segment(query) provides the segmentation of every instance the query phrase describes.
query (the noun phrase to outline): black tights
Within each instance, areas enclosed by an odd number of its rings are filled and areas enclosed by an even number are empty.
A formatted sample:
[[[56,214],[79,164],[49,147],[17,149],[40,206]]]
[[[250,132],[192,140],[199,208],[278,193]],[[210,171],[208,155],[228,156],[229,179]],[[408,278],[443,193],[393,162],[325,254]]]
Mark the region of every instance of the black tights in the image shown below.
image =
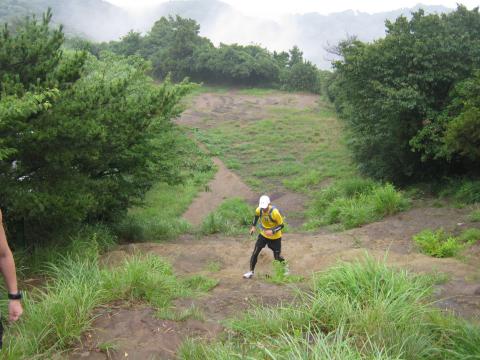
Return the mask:
[[[281,255],[281,238],[273,240],[268,239],[263,236],[259,233],[255,247],[250,260],[250,271],[254,271],[258,258],[258,256],[263,248],[268,245],[268,247],[272,250],[274,255],[274,259],[281,262],[286,261]]]

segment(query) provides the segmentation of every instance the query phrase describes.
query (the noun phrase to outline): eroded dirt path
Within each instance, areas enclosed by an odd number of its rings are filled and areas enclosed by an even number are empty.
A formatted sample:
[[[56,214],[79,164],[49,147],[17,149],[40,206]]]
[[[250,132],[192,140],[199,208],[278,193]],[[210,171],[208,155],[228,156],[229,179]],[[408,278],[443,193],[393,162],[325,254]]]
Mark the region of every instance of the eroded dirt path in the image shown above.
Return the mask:
[[[200,225],[205,217],[217,208],[221,203],[227,199],[237,197],[242,198],[253,204],[256,200],[257,196],[240,178],[238,175],[227,169],[221,160],[215,157],[213,160],[218,169],[218,170],[214,178],[207,186],[205,190],[198,195],[184,214],[183,217],[193,225]]]
[[[243,124],[268,118],[272,109],[288,107],[294,109],[315,108],[319,97],[311,94],[293,94],[273,91],[270,95],[260,96],[245,95],[236,90],[231,90],[225,93],[207,93],[201,94],[194,98],[190,106],[176,122],[180,125],[192,128],[207,129],[218,125],[227,120],[238,120],[239,124]],[[187,220],[194,225],[200,224],[206,215],[217,208],[226,198],[239,197],[243,198],[253,206],[261,194],[253,192],[234,171],[229,170],[219,158],[213,158],[219,169],[213,181],[208,185],[207,189],[196,198],[184,216]],[[273,191],[269,195],[275,205],[289,215],[289,226],[300,226],[303,222],[303,214],[307,199],[305,195],[290,191],[282,187],[278,190],[276,184],[272,184]]]
[[[155,243],[133,244],[121,246],[104,257],[103,262],[108,266],[118,264],[133,253],[152,253],[170,260],[179,276],[201,274],[220,280],[218,286],[208,293],[197,298],[179,299],[174,303],[177,312],[195,305],[205,317],[205,321],[191,320],[180,322],[156,319],[152,310],[144,306],[136,306],[101,309],[93,326],[94,330],[85,337],[84,345],[72,359],[124,359],[127,353],[129,359],[174,359],[179,346],[186,337],[212,339],[224,331],[222,321],[237,316],[254,304],[274,305],[295,299],[292,286],[306,287],[306,283],[291,285],[275,285],[268,282],[265,276],[271,272],[272,253],[265,249],[260,255],[254,280],[244,280],[241,276],[248,268],[248,261],[255,240],[247,236],[234,237],[212,236],[199,239],[187,234],[175,242],[159,244]],[[442,273],[448,276],[448,282],[437,286],[435,295],[438,300],[437,306],[452,311],[472,321],[480,321],[480,274],[478,264],[480,247],[474,248],[463,262],[456,259],[437,259],[418,253],[408,237],[410,233],[415,233],[426,227],[432,227],[443,218],[442,226],[448,229],[454,229],[460,220],[465,218],[464,210],[450,209],[423,208],[410,211],[361,228],[334,234],[316,234],[294,233],[286,234],[283,244],[284,256],[289,260],[291,272],[309,278],[313,272],[325,270],[341,261],[362,260],[366,254],[378,260],[386,260],[388,264],[420,273]],[[117,348],[108,356],[95,350],[101,343],[115,343]],[[218,271],[209,270],[212,263],[219,267]]]
[[[218,286],[208,293],[198,298],[176,300],[175,305],[177,312],[195,305],[204,315],[205,321],[191,320],[177,322],[155,318],[153,310],[141,305],[116,304],[107,308],[98,309],[98,316],[93,325],[93,330],[84,335],[83,344],[70,358],[75,359],[174,359],[180,343],[187,337],[213,338],[224,332],[222,321],[240,314],[255,303],[276,304],[294,299],[294,292],[291,285],[275,285],[266,281],[266,275],[271,271],[272,253],[267,249],[261,252],[254,280],[243,280],[241,276],[248,268],[249,259],[255,240],[247,235],[238,237],[212,236],[202,238],[186,235],[174,242],[133,244],[120,246],[105,256],[102,261],[107,266],[115,265],[135,253],[154,253],[169,260],[179,276],[198,274],[203,274],[219,280]],[[379,260],[385,259],[389,264],[422,273],[442,272],[448,276],[448,281],[437,287],[436,294],[439,307],[449,309],[472,321],[480,321],[480,245],[471,249],[462,259],[435,259],[419,253],[412,242],[412,235],[426,228],[444,227],[449,232],[476,225],[467,222],[468,209],[459,209],[422,207],[355,229],[339,233],[289,233],[284,236],[283,253],[289,262],[291,271],[307,278],[314,272],[326,270],[340,260],[351,261],[363,258],[366,253]],[[291,106],[303,106],[315,102],[314,97],[300,95],[278,94],[260,98],[230,93],[224,94],[204,94],[195,99],[195,110],[188,111],[178,122],[190,126],[207,127],[227,116],[253,120],[264,117],[259,109],[281,103],[287,103]],[[204,193],[200,194],[183,216],[193,224],[199,224],[203,218],[228,197],[239,196],[252,203],[252,211],[258,195],[251,191],[236,174],[229,170],[216,158],[219,171]],[[289,211],[301,211],[305,200],[298,194],[286,192],[272,194],[272,202]],[[99,350],[100,344],[115,344],[108,354]]]

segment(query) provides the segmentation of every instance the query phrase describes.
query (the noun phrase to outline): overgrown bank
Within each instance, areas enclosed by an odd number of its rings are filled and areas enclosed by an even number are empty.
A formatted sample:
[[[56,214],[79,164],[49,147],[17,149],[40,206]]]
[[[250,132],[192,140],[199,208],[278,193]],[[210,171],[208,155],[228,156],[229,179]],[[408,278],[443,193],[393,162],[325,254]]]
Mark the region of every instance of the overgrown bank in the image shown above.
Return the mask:
[[[207,344],[194,339],[184,343],[179,353],[182,359],[241,359],[245,358],[280,359],[432,359],[480,359],[480,327],[446,314],[433,307],[431,296],[435,278],[410,274],[403,270],[389,268],[383,263],[368,258],[363,262],[350,264],[343,263],[313,277],[310,291],[300,292],[296,303],[272,307],[258,307],[229,322],[228,326],[231,332],[222,340]]]
[[[175,314],[170,306],[173,299],[194,295],[207,291],[216,285],[217,281],[196,275],[188,278],[180,278],[176,277],[169,263],[159,257],[149,254],[138,254],[126,259],[123,264],[112,268],[101,268],[98,261],[100,253],[117,242],[115,237],[105,229],[89,228],[71,241],[69,248],[63,248],[61,252],[49,248],[48,255],[52,262],[44,263],[45,269],[42,273],[46,278],[44,285],[26,292],[24,303],[25,313],[23,319],[7,329],[4,346],[1,354],[4,359],[13,359],[50,358],[68,350],[80,340],[82,335],[89,327],[94,318],[95,307],[106,305],[117,300],[146,303],[157,309],[159,318],[175,318]]]

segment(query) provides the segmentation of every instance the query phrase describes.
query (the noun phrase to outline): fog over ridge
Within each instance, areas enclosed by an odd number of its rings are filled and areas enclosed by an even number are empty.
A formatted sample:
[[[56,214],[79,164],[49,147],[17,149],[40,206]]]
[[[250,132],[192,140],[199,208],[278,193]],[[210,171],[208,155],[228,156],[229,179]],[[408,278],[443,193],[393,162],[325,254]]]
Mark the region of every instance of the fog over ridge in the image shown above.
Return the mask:
[[[442,6],[428,6],[418,5],[413,8],[406,8],[373,14],[351,10],[324,15],[315,12],[300,14],[289,14],[273,19],[268,19],[245,14],[229,4],[219,0],[173,0],[146,7],[124,8],[116,6],[105,0],[0,0],[3,4],[0,8],[0,20],[8,20],[9,13],[22,16],[33,12],[39,14],[45,11],[47,7],[53,8],[54,22],[64,24],[67,35],[77,34],[96,41],[117,40],[132,30],[144,33],[148,32],[156,20],[163,16],[178,15],[196,20],[200,25],[200,34],[210,39],[216,46],[221,43],[258,44],[272,51],[288,50],[297,44],[304,53],[304,57],[324,69],[331,68],[331,55],[326,52],[325,47],[336,44],[350,35],[356,35],[361,41],[372,41],[385,35],[385,19],[393,20],[402,14],[410,16],[411,12],[421,7],[428,13],[437,12],[447,12],[453,10]]]

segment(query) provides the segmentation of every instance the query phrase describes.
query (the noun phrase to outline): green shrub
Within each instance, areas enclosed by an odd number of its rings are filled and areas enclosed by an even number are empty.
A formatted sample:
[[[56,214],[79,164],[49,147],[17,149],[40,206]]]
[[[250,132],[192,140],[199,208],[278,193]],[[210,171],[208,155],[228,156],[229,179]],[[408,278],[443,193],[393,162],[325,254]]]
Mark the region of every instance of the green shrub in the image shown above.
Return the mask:
[[[243,233],[247,230],[246,228],[251,222],[253,215],[253,210],[243,199],[237,198],[233,198],[223,202],[216,211],[209,214],[202,223],[201,230],[202,234],[208,234],[221,233],[229,235]]]
[[[413,236],[413,239],[423,252],[431,256],[436,257],[442,258],[447,257],[451,257],[456,255],[465,247],[459,240],[452,236],[448,234],[442,229],[435,231],[429,229],[425,229],[418,234]]]
[[[310,220],[307,226],[316,226],[319,224],[340,224],[345,228],[351,228],[375,221],[398,212],[404,210],[408,207],[408,200],[390,184],[380,185],[368,179],[354,178],[348,180],[340,181],[333,185],[319,192],[311,205],[308,213]]]
[[[409,359],[456,359],[477,358],[480,354],[480,327],[460,319],[445,315],[430,304],[433,285],[432,276],[411,275],[408,271],[386,267],[386,263],[367,258],[353,263],[342,263],[314,276],[310,290],[299,291],[295,301],[270,307],[258,305],[241,316],[226,323],[231,331],[228,337],[211,343],[189,340],[185,342],[180,351],[180,359],[315,359],[359,359]]]
[[[429,14],[420,8],[409,17],[401,16],[394,20],[385,22],[386,36],[374,42],[366,43],[352,37],[337,44],[341,59],[334,62],[335,76],[328,92],[335,101],[335,106],[344,119],[350,134],[349,143],[361,172],[380,180],[404,182],[438,178],[445,174],[463,172],[479,168],[480,153],[479,148],[480,80],[477,36],[479,36],[480,14],[474,9],[469,11],[464,5],[458,5],[457,9],[447,14]],[[461,45],[456,41],[463,38]]]

